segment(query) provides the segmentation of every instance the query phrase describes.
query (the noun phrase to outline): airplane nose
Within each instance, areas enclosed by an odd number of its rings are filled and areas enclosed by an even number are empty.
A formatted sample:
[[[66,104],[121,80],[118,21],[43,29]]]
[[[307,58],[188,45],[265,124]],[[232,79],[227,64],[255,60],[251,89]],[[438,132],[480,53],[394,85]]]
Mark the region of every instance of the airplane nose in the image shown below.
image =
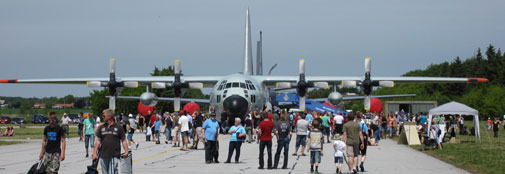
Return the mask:
[[[224,109],[234,116],[244,117],[248,110],[248,103],[246,99],[242,97],[237,95],[234,95],[227,98],[223,101],[223,105]]]

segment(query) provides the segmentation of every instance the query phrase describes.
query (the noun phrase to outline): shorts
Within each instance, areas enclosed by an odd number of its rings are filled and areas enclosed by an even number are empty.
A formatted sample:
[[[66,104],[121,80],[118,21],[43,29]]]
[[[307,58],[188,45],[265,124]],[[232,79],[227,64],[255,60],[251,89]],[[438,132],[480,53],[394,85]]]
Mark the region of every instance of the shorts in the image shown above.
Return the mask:
[[[321,161],[321,152],[319,151],[310,151],[310,161],[311,165],[315,163],[320,163]]]
[[[343,157],[334,157],[334,161],[337,165],[337,162],[339,164],[343,164],[344,160]]]
[[[357,157],[359,154],[359,145],[357,144],[347,144],[347,147],[346,152],[348,157]]]
[[[49,153],[45,152],[44,155],[44,164],[46,167],[46,173],[58,173],[58,172],[60,165],[60,153]]]
[[[203,141],[202,131],[202,127],[197,127],[195,131],[194,130],[195,134],[195,139]]]
[[[363,143],[363,141],[362,143],[360,139],[360,143],[364,144],[364,148],[361,150],[360,151],[360,155],[366,155],[368,142]],[[367,141],[368,137],[364,134],[364,135],[363,138],[364,136],[364,141]]]
[[[297,135],[296,140],[296,147],[299,147],[300,145],[304,147],[306,146],[306,137],[308,136],[304,135]]]
[[[186,136],[186,137],[190,135],[188,131],[183,131],[182,133],[181,131],[181,136],[184,136],[182,137]]]
[[[329,135],[330,131],[329,127],[321,126],[323,127],[322,131],[323,135]]]
[[[177,127],[176,127],[171,130],[171,132],[172,130],[171,135],[175,137],[177,136],[179,132]]]
[[[342,134],[343,124],[335,124],[335,129],[336,133]]]
[[[127,140],[132,141],[133,139],[133,133],[128,133],[127,138]]]

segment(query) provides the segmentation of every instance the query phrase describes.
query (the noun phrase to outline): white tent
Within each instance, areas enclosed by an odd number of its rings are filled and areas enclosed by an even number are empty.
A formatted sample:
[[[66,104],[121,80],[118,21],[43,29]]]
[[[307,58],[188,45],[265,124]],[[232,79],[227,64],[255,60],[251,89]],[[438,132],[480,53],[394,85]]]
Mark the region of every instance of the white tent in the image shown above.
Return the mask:
[[[432,109],[430,111],[429,109],[428,129],[431,125],[432,115],[443,115],[441,114],[448,115],[472,115],[474,116],[475,130],[476,137],[480,140],[480,131],[479,122],[478,111],[466,105],[456,102],[453,101]]]

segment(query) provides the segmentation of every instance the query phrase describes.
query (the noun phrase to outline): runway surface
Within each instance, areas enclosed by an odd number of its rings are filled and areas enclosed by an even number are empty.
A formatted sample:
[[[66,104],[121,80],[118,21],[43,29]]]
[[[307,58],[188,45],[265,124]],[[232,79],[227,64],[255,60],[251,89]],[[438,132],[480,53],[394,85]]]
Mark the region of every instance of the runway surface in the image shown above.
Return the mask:
[[[153,142],[145,142],[145,135],[140,133],[136,133],[133,138],[139,141],[140,145],[138,149],[133,148],[133,173],[225,173],[310,173],[309,153],[305,156],[290,156],[294,152],[295,140],[294,142],[295,135],[290,143],[288,169],[266,170],[257,170],[258,164],[259,145],[256,142],[243,144],[239,163],[224,164],[228,154],[229,135],[220,136],[219,164],[205,164],[204,159],[204,155],[203,144],[200,143],[199,150],[181,151],[177,148],[163,142],[166,138],[162,138],[162,144],[156,144]],[[380,146],[368,146],[368,152],[367,159],[365,163],[365,173],[396,173],[423,174],[427,173],[462,174],[467,172],[437,159],[403,145],[400,145],[390,140],[381,141]],[[10,174],[27,173],[28,169],[36,162],[40,151],[41,142],[29,142],[31,143],[4,146],[0,146],[0,173]],[[85,158],[85,154],[84,143],[78,141],[78,137],[67,140],[67,151],[65,161],[61,162],[60,173],[67,174],[84,173],[87,165],[91,165],[91,158]],[[333,156],[333,150],[332,144],[324,144],[324,155],[319,170],[322,173],[335,173],[335,168]],[[276,144],[274,141],[272,151],[272,159],[275,154]],[[344,164],[344,173],[350,172]],[[282,166],[283,154],[278,167]],[[265,153],[265,162],[267,156]]]

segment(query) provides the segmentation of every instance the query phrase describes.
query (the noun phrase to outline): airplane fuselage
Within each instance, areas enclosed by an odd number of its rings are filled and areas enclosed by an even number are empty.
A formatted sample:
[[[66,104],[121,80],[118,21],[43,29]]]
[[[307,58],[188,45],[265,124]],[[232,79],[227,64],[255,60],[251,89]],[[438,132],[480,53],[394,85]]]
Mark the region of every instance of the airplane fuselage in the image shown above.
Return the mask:
[[[220,119],[222,112],[227,111],[229,115],[233,117],[237,117],[244,118],[245,115],[251,111],[257,110],[261,110],[265,104],[268,93],[264,91],[265,88],[251,76],[242,74],[231,74],[233,75],[226,76],[219,80],[213,88],[210,93],[210,106],[215,110],[213,111],[217,114],[217,118]]]

